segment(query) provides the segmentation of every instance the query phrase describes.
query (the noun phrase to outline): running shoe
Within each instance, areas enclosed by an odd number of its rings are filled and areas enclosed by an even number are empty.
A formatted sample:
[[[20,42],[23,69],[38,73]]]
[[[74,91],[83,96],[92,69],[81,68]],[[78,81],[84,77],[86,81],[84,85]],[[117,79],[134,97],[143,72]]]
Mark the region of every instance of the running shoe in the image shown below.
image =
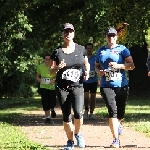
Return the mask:
[[[74,148],[74,141],[68,140],[67,143],[66,147],[64,147],[64,150],[73,150]]]
[[[51,119],[50,118],[46,118],[45,121],[46,124],[51,122]]]
[[[88,119],[88,110],[85,110],[83,115],[83,119]]]
[[[81,134],[77,134],[76,136],[75,134],[75,137],[77,141],[77,146],[80,148],[84,148],[85,146],[85,141],[82,136]]]
[[[53,109],[53,111],[51,111],[51,118],[56,118],[56,113]]]
[[[96,118],[94,116],[91,112],[91,114],[89,114],[89,119],[91,119],[91,120]]]
[[[120,144],[120,140],[116,138],[112,141],[114,142],[109,146],[112,148],[119,148]]]
[[[121,123],[118,127],[118,131],[119,135],[122,135],[123,133]]]

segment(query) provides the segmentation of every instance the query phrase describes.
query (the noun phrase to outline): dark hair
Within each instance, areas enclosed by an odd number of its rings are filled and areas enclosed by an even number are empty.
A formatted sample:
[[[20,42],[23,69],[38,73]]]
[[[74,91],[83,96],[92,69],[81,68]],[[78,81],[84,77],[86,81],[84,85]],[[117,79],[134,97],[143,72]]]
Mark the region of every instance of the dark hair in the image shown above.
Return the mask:
[[[85,45],[85,49],[88,45],[91,45],[93,49],[93,44],[92,43],[88,43]]]
[[[43,58],[44,60],[46,56],[50,56],[50,57],[52,56],[48,53],[47,53],[43,55]]]

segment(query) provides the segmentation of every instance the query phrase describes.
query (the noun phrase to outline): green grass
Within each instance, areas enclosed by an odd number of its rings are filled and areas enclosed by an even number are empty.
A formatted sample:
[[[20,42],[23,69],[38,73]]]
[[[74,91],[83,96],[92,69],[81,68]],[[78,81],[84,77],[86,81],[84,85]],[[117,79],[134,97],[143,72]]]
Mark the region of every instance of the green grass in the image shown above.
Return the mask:
[[[33,142],[28,139],[27,138],[21,130],[19,126],[14,125],[16,122],[17,118],[21,117],[21,115],[27,111],[34,110],[38,110],[40,107],[40,102],[39,100],[31,99],[19,99],[17,100],[0,100],[0,150],[48,150],[48,149],[39,144]]]
[[[20,127],[16,125],[17,121],[17,119],[27,112],[28,112],[41,109],[41,103],[39,99],[39,97],[35,98],[27,99],[3,100],[0,100],[0,150],[46,150],[46,148],[38,144],[31,141],[25,136]],[[123,124],[123,125],[143,133],[147,136],[150,137],[150,105],[149,100],[143,99],[129,99],[127,103],[125,118]],[[107,120],[108,116],[106,107],[103,105],[104,106],[100,106],[100,108],[96,108],[96,112],[95,110],[96,115],[103,119]]]
[[[5,123],[2,123],[1,121],[0,126],[0,149],[3,150],[45,150],[47,149],[38,144],[32,142],[27,139],[23,134],[18,127],[15,127],[9,124]]]
[[[150,103],[148,99],[129,99],[127,102],[125,117],[123,123],[123,125],[128,127],[132,129],[143,133],[148,137],[150,137]],[[107,110],[105,106],[99,108],[97,108],[95,112],[97,113],[95,114],[101,118],[105,118],[104,119],[108,118]]]

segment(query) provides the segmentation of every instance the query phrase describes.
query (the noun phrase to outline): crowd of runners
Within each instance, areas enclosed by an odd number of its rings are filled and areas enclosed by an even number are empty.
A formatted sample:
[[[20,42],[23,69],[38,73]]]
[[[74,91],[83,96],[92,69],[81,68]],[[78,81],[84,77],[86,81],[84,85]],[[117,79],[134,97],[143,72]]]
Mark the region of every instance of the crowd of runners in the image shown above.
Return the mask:
[[[50,54],[45,54],[44,58],[44,62],[37,67],[37,74],[36,76],[39,83],[40,81],[40,88],[41,102],[45,116],[45,123],[50,123],[52,118],[58,117],[55,111],[56,101],[56,97],[57,97],[62,113],[63,117],[62,119],[64,128],[67,138],[67,143],[63,150],[74,150],[74,139],[76,139],[77,145],[78,147],[83,148],[86,146],[85,141],[82,135],[81,131],[81,127],[83,123],[83,119],[95,119],[94,112],[96,100],[96,94],[97,88],[99,85],[101,95],[103,99],[108,110],[108,121],[109,125],[112,135],[112,142],[109,147],[115,148],[119,148],[120,144],[119,135],[123,133],[122,128],[121,122],[124,117],[127,98],[128,98],[128,81],[125,74],[127,70],[132,70],[135,68],[132,57],[128,48],[123,45],[118,44],[117,41],[120,31],[112,27],[108,27],[105,32],[104,35],[107,44],[100,47],[93,55],[93,43],[87,43],[84,47],[74,42],[75,32],[74,26],[70,23],[66,23],[61,26],[61,36],[64,42]],[[148,59],[148,74],[150,77],[150,59]],[[74,113],[72,116],[72,108]]]

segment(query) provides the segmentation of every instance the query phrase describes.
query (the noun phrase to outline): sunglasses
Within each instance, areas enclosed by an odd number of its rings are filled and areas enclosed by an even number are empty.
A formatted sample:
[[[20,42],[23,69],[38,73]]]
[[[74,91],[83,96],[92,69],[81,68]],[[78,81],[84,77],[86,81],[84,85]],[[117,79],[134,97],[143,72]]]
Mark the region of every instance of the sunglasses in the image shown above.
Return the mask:
[[[113,34],[108,34],[107,37],[115,37],[117,35]]]
[[[71,29],[70,29],[66,29],[65,28],[64,33],[71,33],[75,31]]]

